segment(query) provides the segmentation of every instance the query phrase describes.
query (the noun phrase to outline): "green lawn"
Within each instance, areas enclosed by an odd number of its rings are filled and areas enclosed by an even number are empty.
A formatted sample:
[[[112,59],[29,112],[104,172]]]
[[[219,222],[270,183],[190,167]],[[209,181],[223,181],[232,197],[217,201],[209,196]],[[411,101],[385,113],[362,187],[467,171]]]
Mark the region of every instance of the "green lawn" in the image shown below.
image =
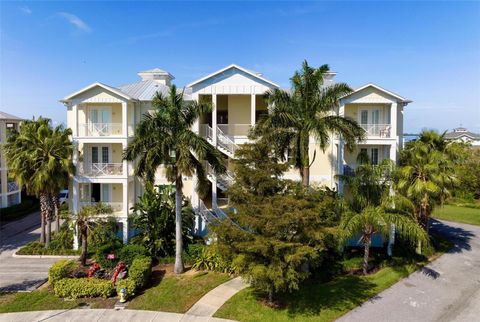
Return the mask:
[[[134,298],[128,306],[128,309],[153,310],[182,313],[186,312],[190,307],[209,291],[230,279],[230,275],[212,272],[201,272],[193,275],[169,276],[164,277],[159,281],[157,281],[158,285],[148,289],[142,294]]]
[[[0,313],[31,311],[46,310],[54,310],[78,308],[87,305],[91,308],[113,308],[117,298],[110,298],[106,299],[100,298],[69,300],[64,300],[56,296],[46,288],[43,288],[32,292],[6,293],[0,294]]]
[[[458,222],[475,225],[480,225],[480,209],[476,208],[463,207],[459,206],[451,205],[446,205],[443,207],[437,207],[433,213],[433,217],[450,221]]]
[[[243,321],[333,321],[366,301],[426,264],[426,260],[417,259],[417,263],[409,262],[403,257],[397,257],[387,260],[383,254],[372,252],[370,263],[376,262],[382,268],[375,273],[367,276],[353,275],[343,275],[335,277],[332,281],[325,283],[312,281],[308,282],[298,291],[283,297],[279,302],[284,304],[282,308],[270,308],[259,301],[260,297],[250,288],[244,289],[225,303],[215,315],[217,317]],[[441,236],[433,235],[431,247],[425,250],[430,262],[453,247],[453,243]],[[360,254],[355,257],[343,260],[342,265],[346,271],[361,267],[362,262]],[[411,262],[415,260],[409,256]]]

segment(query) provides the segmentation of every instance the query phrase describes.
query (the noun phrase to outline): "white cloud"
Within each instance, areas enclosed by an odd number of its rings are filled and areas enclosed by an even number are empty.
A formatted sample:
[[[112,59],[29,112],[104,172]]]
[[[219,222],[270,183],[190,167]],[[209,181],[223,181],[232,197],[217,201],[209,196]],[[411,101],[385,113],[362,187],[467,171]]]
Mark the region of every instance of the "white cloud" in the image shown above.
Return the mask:
[[[32,10],[29,7],[25,6],[21,6],[23,7],[19,7],[19,10],[23,12],[25,14],[30,15],[32,14]]]
[[[78,29],[84,32],[91,32],[92,30],[84,21],[77,16],[73,14],[65,12],[58,12],[57,14],[61,17],[67,20],[67,21]]]

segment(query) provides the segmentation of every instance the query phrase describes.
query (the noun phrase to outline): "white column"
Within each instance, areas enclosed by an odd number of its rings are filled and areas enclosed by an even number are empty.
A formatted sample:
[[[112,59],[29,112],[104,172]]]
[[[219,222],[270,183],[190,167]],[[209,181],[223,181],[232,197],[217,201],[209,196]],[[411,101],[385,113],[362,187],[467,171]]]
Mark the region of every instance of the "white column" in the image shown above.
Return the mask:
[[[128,177],[128,161],[126,160],[122,160],[122,176],[127,177]],[[122,143],[122,151],[126,149],[127,147],[127,142],[125,141],[123,142]]]
[[[73,137],[78,137],[79,134],[78,129],[78,106],[79,105],[75,104],[72,106],[73,120],[72,128],[72,133]]]
[[[251,125],[252,127],[255,126],[256,122],[256,96],[254,91],[252,95],[251,93]]]
[[[390,136],[391,138],[395,138],[398,145],[397,124],[397,107],[398,103],[396,102],[395,102],[391,104],[390,113],[390,117],[391,129]]]
[[[339,106],[339,107],[338,115],[340,116],[344,116],[345,114],[345,106],[343,102],[341,102]]]
[[[122,221],[123,230],[122,237],[123,244],[127,244],[128,242],[128,234],[129,230],[128,223],[128,218],[127,218],[123,220]]]
[[[212,93],[212,120],[213,138],[213,145],[216,146],[217,142],[217,95]]]
[[[74,178],[72,186],[72,210],[73,216],[75,217],[75,221],[78,215],[79,209],[79,197],[80,199],[79,190],[79,183]],[[77,225],[74,225],[73,249],[76,250],[79,248],[78,239],[78,229]]]
[[[389,156],[392,161],[396,163],[397,161],[397,145],[394,143],[393,142],[390,146],[390,151]]]
[[[197,118],[193,125],[192,130],[196,133],[198,134],[199,132],[200,118]],[[192,96],[192,100],[198,102],[199,104],[199,95],[197,94],[193,94]]]
[[[126,102],[122,102],[122,136],[128,136],[128,105]]]
[[[214,181],[213,179],[212,186],[212,208],[216,208],[218,207],[217,200],[217,187],[216,176]]]

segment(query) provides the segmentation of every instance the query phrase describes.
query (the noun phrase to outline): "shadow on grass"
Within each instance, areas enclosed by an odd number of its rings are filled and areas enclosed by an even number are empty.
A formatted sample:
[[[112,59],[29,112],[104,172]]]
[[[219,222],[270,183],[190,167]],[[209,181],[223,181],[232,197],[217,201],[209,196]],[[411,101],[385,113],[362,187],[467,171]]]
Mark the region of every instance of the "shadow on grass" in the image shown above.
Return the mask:
[[[470,240],[475,237],[474,233],[468,230],[458,227],[451,226],[435,219],[430,219],[430,228],[432,232],[437,233],[445,237],[454,243],[454,247],[447,252],[451,253],[457,253],[471,250]]]

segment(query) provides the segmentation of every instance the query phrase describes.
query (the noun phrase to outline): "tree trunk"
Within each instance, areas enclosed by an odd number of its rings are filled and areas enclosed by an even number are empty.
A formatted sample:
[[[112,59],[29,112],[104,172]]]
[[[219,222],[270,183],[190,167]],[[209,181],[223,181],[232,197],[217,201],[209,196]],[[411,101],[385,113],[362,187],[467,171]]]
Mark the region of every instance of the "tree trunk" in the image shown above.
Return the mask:
[[[176,176],[176,180],[175,185],[176,183],[175,203],[176,201],[175,208],[176,234],[176,246],[175,263],[174,270],[175,274],[180,274],[184,272],[184,267],[182,259],[183,244],[182,233],[182,212],[181,214],[182,206],[182,176],[177,171]]]
[[[52,201],[54,212],[54,217],[56,222],[55,227],[55,232],[57,236],[58,236],[60,228],[60,219],[59,202],[58,195],[56,194],[52,194]]]
[[[308,166],[304,166],[302,171],[303,173],[302,178],[302,182],[303,186],[307,187],[309,186],[310,172],[310,168]]]
[[[371,239],[371,238],[370,236],[364,239],[364,250],[363,269],[363,274],[367,276],[368,270],[369,250],[370,249]]]
[[[81,264],[84,266],[86,266],[87,254],[87,237],[83,232],[81,237],[82,241],[82,247],[81,260]]]
[[[47,193],[41,193],[39,197],[40,201],[41,222],[41,228],[40,243],[45,244],[46,240],[46,229],[45,225],[48,217],[48,208],[49,202],[48,197],[49,197]]]
[[[268,293],[268,300],[270,305],[274,304],[273,303],[273,294],[274,296],[273,290],[269,290]]]
[[[51,218],[47,218],[46,227],[46,231],[47,231],[45,243],[45,248],[48,248],[51,240]]]

